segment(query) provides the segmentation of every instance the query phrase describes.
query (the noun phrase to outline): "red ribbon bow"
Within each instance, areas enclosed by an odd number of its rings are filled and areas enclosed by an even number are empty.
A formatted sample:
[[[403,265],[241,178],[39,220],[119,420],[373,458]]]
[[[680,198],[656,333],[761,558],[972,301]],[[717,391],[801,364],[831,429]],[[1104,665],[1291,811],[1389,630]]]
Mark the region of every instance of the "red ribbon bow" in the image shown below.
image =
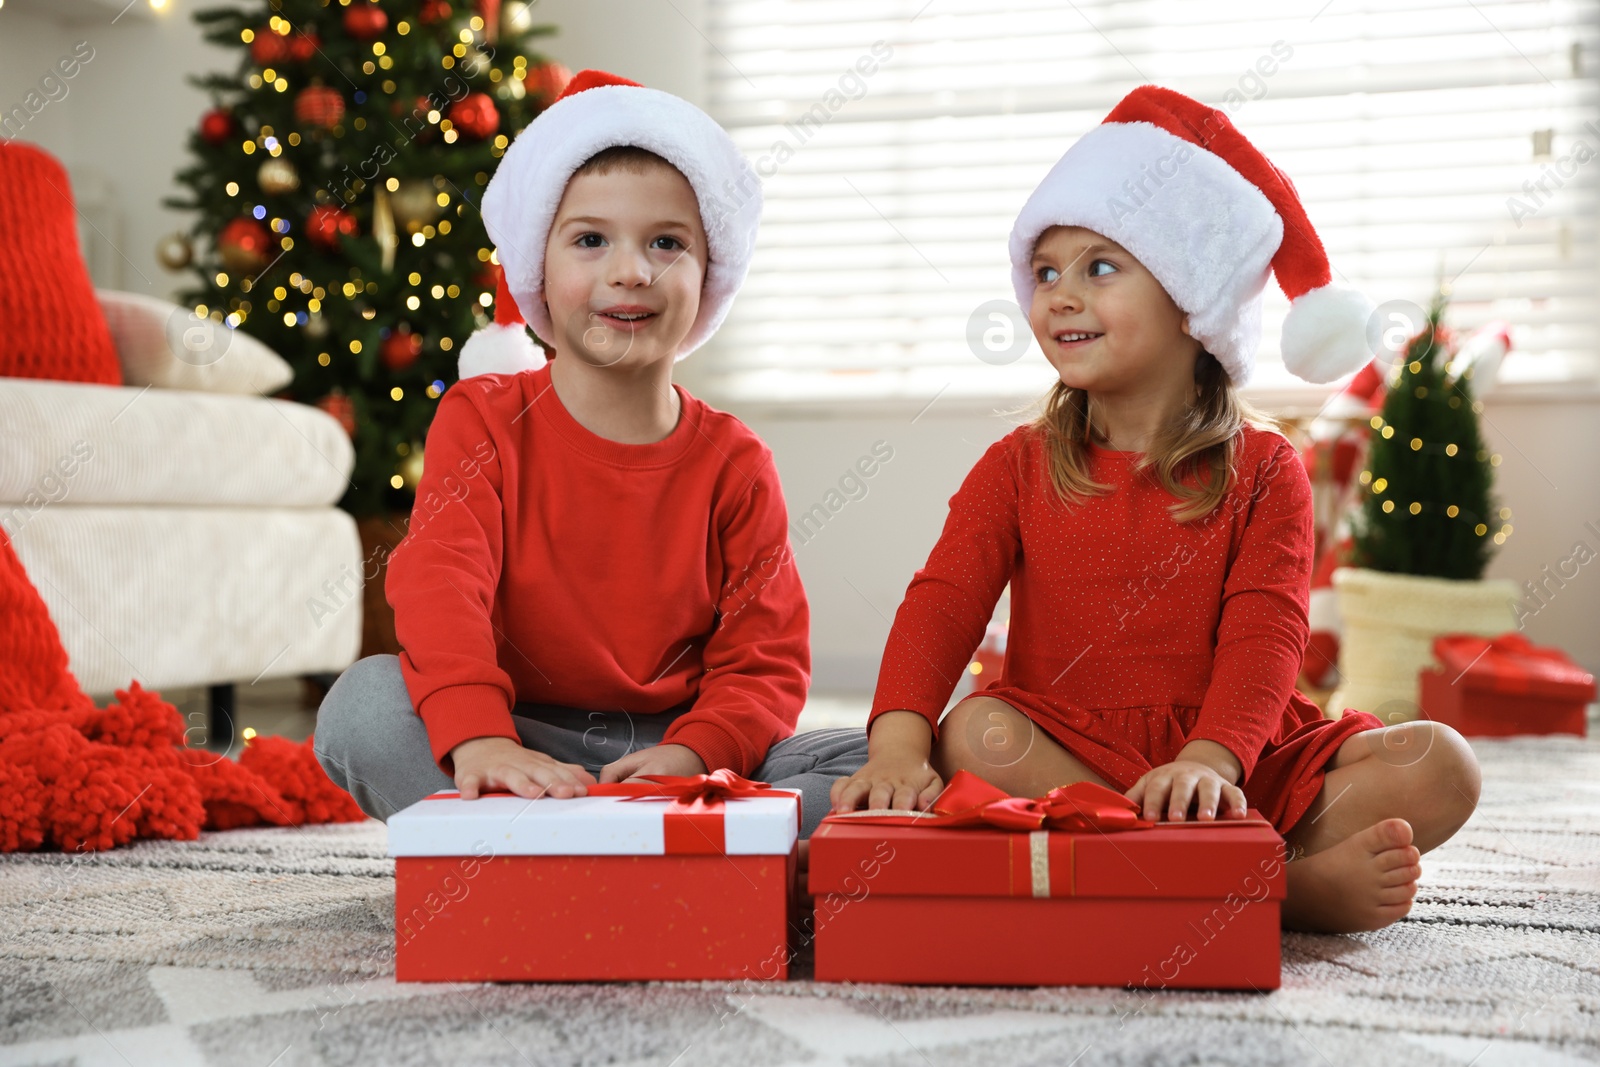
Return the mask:
[[[1154,828],[1155,823],[1140,818],[1138,805],[1129,798],[1097,783],[1084,782],[1058,787],[1037,798],[1013,797],[968,771],[958,770],[927,812],[890,813],[875,811],[835,814],[827,817],[875,825],[910,825],[939,828],[996,828],[1008,830],[1055,830],[1067,832],[1116,832]]]
[[[686,805],[716,806],[726,799],[748,798],[789,794],[775,789],[768,783],[751,781],[724,767],[714,772],[685,776],[659,775],[643,775],[634,780],[611,783],[602,783],[586,787],[586,794],[590,796],[617,796],[632,800],[649,800],[662,799],[679,801]]]
[[[1494,690],[1506,694],[1537,694],[1555,696],[1571,696],[1588,701],[1594,697],[1594,677],[1570,660],[1561,649],[1535,646],[1522,634],[1514,631],[1491,638],[1463,633],[1444,634],[1434,639],[1433,650],[1436,659],[1459,678],[1464,674],[1482,675],[1493,680]]]
[[[634,780],[586,786],[586,795],[620,797],[626,801],[645,800],[666,800],[672,802],[664,814],[664,843],[667,854],[722,854],[725,848],[724,800],[769,797],[793,797],[793,793],[777,789],[768,783],[751,781],[725,768],[709,773],[686,776],[643,775]],[[799,814],[796,804],[797,826]]]

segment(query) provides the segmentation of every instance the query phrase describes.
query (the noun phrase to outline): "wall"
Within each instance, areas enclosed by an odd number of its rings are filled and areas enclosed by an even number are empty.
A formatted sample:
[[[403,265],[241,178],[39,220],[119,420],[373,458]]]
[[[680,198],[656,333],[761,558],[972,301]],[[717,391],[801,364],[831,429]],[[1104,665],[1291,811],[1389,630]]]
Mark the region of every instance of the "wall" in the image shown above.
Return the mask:
[[[179,3],[157,16],[140,0],[119,18],[119,8],[83,2],[59,4],[46,0],[9,0],[0,11],[0,106],[10,111],[55,63],[81,45],[93,53],[67,85],[65,97],[47,104],[23,130],[19,139],[38,143],[61,159],[70,172],[91,272],[97,284],[169,298],[186,280],[160,267],[154,252],[160,236],[187,227],[188,219],[160,205],[161,198],[181,192],[172,177],[187,158],[185,139],[210,101],[202,91],[186,84],[185,73],[221,69],[237,60],[237,53],[214,48],[202,40],[188,13],[194,5]]]
[[[815,684],[822,691],[870,688],[889,625],[906,585],[939,534],[949,497],[980,453],[1012,425],[1004,418],[942,399],[920,417],[915,407],[838,416],[798,415],[771,408],[735,409],[774,447],[792,515],[810,510],[877,441],[894,453],[818,534],[794,545],[812,605]],[[50,0],[8,0],[0,12],[0,107],[18,101],[52,60],[87,39],[97,51],[63,101],[48,106],[23,135],[59,154],[73,169],[75,186],[104,178],[107,202],[122,219],[113,257],[99,256],[102,283],[169,296],[180,280],[154,263],[155,240],[184,222],[158,205],[182,160],[184,139],[206,104],[204,95],[183,83],[182,72],[220,68],[237,57],[201,43],[182,0],[168,16],[64,24],[45,16]],[[1495,396],[1488,400],[1486,434],[1505,458],[1498,480],[1503,502],[1514,509],[1515,533],[1490,568],[1490,576],[1531,582],[1560,567],[1580,540],[1600,554],[1600,403],[1591,393],[1536,397]],[[539,0],[535,16],[562,28],[542,49],[574,69],[598,66],[702,102],[706,74],[703,3],[698,0]],[[1600,563],[1583,566],[1530,617],[1527,632],[1536,641],[1561,645],[1592,670],[1600,671]],[[693,391],[703,362],[692,358],[680,366],[680,379]]]

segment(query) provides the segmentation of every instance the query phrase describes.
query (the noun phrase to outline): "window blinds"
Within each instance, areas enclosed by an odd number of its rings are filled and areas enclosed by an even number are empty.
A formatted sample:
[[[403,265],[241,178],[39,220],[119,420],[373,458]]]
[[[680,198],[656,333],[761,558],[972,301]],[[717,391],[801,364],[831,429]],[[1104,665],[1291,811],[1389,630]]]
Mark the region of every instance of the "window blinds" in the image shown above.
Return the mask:
[[[1012,300],[1005,240],[1021,202],[1061,153],[1136,85],[1156,81],[1221,109],[1294,180],[1329,251],[1337,280],[1365,289],[1373,299],[1426,305],[1441,280],[1450,283],[1452,324],[1466,330],[1498,317],[1511,321],[1519,354],[1506,362],[1506,376],[1566,381],[1594,374],[1597,345],[1597,179],[1600,149],[1596,0],[1220,2],[1143,0],[707,0],[709,107],[760,171],[767,205],[749,282],[710,351],[708,393],[731,402],[1035,395],[1055,378],[1022,321],[993,314],[994,302]],[[1292,384],[1277,355],[1277,334],[1288,303],[1269,282],[1255,385]]]

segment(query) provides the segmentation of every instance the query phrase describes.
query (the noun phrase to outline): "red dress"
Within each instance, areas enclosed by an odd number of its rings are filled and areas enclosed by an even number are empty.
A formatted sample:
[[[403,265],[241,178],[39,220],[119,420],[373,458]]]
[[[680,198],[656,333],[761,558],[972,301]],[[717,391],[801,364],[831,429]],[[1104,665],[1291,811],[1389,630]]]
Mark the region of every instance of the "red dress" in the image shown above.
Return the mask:
[[[1001,676],[981,692],[1013,706],[1109,784],[1124,792],[1151,768],[1171,762],[1189,740],[1210,739],[1228,748],[1242,763],[1244,796],[1283,834],[1296,824],[1321,789],[1324,768],[1349,736],[1384,725],[1369,713],[1350,711],[1332,721],[1295,688],[1308,638],[1309,580],[1313,563],[1313,514],[1310,481],[1296,452],[1281,435],[1248,427],[1241,432],[1233,487],[1211,515],[1180,525],[1167,510],[1177,500],[1135,462],[1140,454],[1092,447],[1092,478],[1115,489],[1069,508],[1054,494],[1041,434],[1025,425],[990,447],[952,498],[946,525],[926,564],[913,578],[889,635],[870,717],[892,709],[916,710],[935,724],[975,650],[1005,583],[1011,582],[1010,633]]]

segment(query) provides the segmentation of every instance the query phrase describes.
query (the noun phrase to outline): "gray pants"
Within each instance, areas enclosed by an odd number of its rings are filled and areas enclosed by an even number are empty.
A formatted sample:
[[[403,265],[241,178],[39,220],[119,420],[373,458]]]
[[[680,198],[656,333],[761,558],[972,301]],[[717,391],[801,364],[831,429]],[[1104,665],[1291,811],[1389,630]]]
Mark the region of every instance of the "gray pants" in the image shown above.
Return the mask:
[[[413,708],[396,655],[375,655],[358,660],[340,676],[325,697],[318,714],[314,748],[321,765],[336,784],[350,793],[368,814],[381,820],[437,791],[454,788],[454,783],[434,762],[423,722]],[[592,774],[629,752],[659,744],[669,724],[687,708],[656,714],[631,714],[517,702],[512,720],[524,746],[563,762],[581,765]],[[867,759],[867,738],[862,728],[838,728],[804,732],[775,743],[751,778],[802,792],[802,837],[807,839],[829,810],[832,782],[857,772]]]

